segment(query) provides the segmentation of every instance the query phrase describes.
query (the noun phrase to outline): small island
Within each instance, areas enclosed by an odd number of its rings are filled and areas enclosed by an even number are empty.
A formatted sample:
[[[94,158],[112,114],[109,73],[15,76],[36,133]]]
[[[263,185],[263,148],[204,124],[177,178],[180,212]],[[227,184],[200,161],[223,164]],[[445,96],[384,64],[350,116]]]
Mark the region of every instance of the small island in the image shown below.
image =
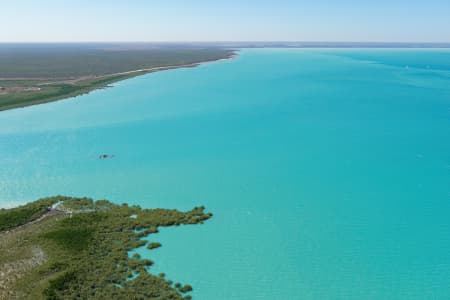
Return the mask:
[[[157,242],[148,243],[144,238],[153,233],[158,232],[158,227],[202,223],[211,217],[212,213],[205,213],[203,205],[186,212],[170,209],[143,209],[138,206],[130,206],[125,203],[120,205],[104,200],[95,200],[88,198],[77,198],[62,196],[56,196],[38,200],[16,208],[0,210],[0,299],[177,299],[192,299],[187,293],[193,290],[189,284],[174,283],[165,278],[165,274],[153,275],[149,270],[153,262],[136,254],[130,257],[129,252],[135,248],[147,245],[148,249],[158,248],[162,245]]]
[[[150,250],[155,249],[161,247],[161,243],[157,242],[150,242],[152,243],[148,243],[147,248],[148,249]]]

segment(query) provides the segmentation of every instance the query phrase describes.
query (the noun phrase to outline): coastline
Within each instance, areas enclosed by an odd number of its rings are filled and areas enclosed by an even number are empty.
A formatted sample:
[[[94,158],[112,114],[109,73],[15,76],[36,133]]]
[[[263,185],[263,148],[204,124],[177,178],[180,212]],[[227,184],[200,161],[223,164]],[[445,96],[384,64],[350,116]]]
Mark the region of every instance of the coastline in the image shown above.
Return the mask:
[[[231,50],[231,53],[222,58],[204,60],[199,62],[184,64],[152,67],[150,68],[141,69],[103,75],[93,76],[87,76],[75,79],[58,81],[61,84],[65,84],[72,85],[74,88],[76,83],[81,83],[85,82],[86,86],[83,86],[70,92],[33,101],[24,102],[1,106],[0,103],[0,111],[22,108],[30,106],[48,103],[74,97],[87,94],[95,90],[106,88],[112,84],[120,81],[154,72],[162,71],[180,68],[191,68],[208,63],[233,59],[238,55],[238,50]],[[46,86],[47,83],[41,84]]]
[[[63,196],[54,196],[33,201],[19,207],[0,211],[0,299],[13,299],[25,297],[32,299],[54,299],[79,297],[100,299],[107,298],[117,298],[124,299],[131,294],[135,295],[140,299],[152,299],[157,298],[180,300],[192,298],[189,294],[193,289],[191,285],[176,283],[166,278],[163,273],[156,274],[150,269],[154,262],[135,254],[131,256],[129,252],[144,246],[150,251],[163,245],[154,241],[153,234],[157,233],[160,227],[169,227],[202,224],[213,216],[211,212],[205,212],[204,206],[198,206],[186,211],[159,208],[147,209],[125,204],[115,204],[106,200],[94,200],[90,198],[78,198]],[[152,242],[145,239],[151,235]],[[95,271],[96,276],[88,276]]]

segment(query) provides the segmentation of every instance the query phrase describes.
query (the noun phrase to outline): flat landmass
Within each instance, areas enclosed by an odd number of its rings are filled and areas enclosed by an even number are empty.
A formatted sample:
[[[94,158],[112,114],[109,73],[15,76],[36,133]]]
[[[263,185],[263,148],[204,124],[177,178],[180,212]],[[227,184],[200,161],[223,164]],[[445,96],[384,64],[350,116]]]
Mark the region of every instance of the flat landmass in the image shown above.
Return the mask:
[[[45,299],[192,299],[188,293],[193,289],[189,284],[175,283],[165,278],[164,274],[155,275],[149,272],[153,262],[136,254],[129,258],[129,251],[147,245],[148,249],[159,248],[161,244],[153,240],[153,233],[158,232],[158,226],[175,226],[185,224],[198,224],[210,218],[213,214],[204,212],[204,207],[196,207],[186,212],[167,209],[143,209],[138,206],[117,205],[105,200],[95,201],[89,198],[76,198],[58,196],[41,199],[16,208],[0,210],[0,300],[23,299],[37,300]],[[145,239],[151,237],[151,242]]]
[[[206,46],[143,44],[84,43],[82,44],[0,44],[0,110],[9,109],[53,101],[86,93],[96,89],[105,87],[114,82],[151,72],[181,67],[194,67],[200,63],[229,58],[234,54],[233,50],[227,48]]]

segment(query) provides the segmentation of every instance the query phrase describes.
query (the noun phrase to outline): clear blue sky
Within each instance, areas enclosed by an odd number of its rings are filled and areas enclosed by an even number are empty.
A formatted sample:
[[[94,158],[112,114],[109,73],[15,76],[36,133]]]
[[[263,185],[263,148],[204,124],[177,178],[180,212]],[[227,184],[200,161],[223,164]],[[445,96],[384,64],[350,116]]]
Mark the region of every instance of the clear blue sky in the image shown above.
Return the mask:
[[[2,0],[0,6],[0,42],[21,41],[258,41],[397,41],[450,42],[450,0],[253,0],[86,0]]]

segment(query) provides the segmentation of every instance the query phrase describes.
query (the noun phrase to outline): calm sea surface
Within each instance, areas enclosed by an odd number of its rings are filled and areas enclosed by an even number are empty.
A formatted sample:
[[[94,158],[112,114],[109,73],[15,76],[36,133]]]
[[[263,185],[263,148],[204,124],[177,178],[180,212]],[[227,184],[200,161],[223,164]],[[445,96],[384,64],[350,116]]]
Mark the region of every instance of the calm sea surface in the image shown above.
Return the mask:
[[[168,278],[195,286],[193,297],[198,300],[221,299],[358,299],[450,299],[450,50],[396,50],[257,49],[241,51],[237,59],[206,64],[199,67],[158,72],[120,82],[109,88],[71,99],[32,107],[0,112],[0,205],[4,207],[55,194],[101,198],[153,207],[189,209],[204,204],[215,216],[203,225],[164,229],[149,238],[163,244],[162,248],[152,251],[142,249],[138,251],[155,261],[154,272],[165,272]],[[97,160],[102,153],[115,154],[113,159]]]

